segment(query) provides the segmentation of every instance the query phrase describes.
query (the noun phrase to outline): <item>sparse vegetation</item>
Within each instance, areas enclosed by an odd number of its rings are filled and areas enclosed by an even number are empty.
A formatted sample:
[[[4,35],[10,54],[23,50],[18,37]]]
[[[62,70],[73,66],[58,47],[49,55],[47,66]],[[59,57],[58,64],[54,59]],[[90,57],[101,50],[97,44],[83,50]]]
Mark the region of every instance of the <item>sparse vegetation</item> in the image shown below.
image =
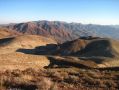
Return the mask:
[[[1,72],[0,77],[1,83],[0,81],[0,86],[1,90],[17,89],[20,90],[67,90],[69,89],[74,90],[85,89],[83,90],[92,89],[99,89],[103,90],[107,89],[112,90],[118,90],[119,88],[118,83],[119,85],[119,77],[118,79],[119,73],[115,71],[103,71],[91,69],[89,70],[88,68],[87,70],[75,68],[56,68],[41,70],[35,70],[31,68],[24,70],[17,70]],[[69,71],[70,69],[70,73]]]

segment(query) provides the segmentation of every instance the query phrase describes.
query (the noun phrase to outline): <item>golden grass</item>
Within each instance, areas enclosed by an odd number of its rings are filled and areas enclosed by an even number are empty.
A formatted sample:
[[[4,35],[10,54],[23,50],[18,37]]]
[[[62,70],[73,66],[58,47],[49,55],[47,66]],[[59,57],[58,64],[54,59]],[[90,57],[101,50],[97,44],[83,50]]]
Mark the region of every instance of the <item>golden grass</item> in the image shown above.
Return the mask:
[[[21,69],[21,70],[32,67],[33,68],[38,69],[39,68],[43,68],[44,66],[48,66],[49,64],[49,59],[48,61],[47,57],[39,55],[31,55],[19,53],[12,53],[8,54],[4,54],[0,55],[0,70],[4,70],[9,69],[11,70],[16,69]]]

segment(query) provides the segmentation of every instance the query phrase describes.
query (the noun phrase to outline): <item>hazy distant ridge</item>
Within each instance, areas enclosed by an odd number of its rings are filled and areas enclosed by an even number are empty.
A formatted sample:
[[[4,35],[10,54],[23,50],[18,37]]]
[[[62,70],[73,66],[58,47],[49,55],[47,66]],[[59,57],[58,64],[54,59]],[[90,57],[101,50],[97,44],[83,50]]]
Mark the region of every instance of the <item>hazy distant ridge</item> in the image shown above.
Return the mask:
[[[60,42],[63,42],[69,40],[73,40],[79,37],[80,36],[94,36],[109,37],[115,39],[119,39],[119,26],[117,25],[104,25],[88,24],[74,23],[70,23],[58,21],[47,21],[43,20],[45,21],[35,21],[23,23],[14,24],[10,24],[5,27],[15,30],[19,32],[21,32],[25,34],[33,34],[38,35],[51,36],[55,37],[56,40]]]

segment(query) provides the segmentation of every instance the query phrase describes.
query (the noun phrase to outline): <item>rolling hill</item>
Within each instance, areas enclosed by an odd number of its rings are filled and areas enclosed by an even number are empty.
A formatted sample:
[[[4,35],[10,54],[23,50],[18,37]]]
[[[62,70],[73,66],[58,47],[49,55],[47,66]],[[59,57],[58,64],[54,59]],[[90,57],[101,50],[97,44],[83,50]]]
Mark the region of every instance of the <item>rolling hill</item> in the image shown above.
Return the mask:
[[[0,39],[0,54],[3,53],[1,54],[6,53],[17,51],[16,50],[21,48],[21,49],[25,48],[26,49],[32,49],[36,47],[37,46],[41,46],[51,43],[55,43],[56,45],[56,41],[51,38],[47,37],[49,38],[46,37],[34,35],[22,35],[18,36],[9,38],[4,38]]]
[[[10,37],[19,36],[17,35],[22,35],[22,34],[16,31],[10,29],[4,28],[0,28],[0,39]]]
[[[10,70],[17,69],[23,70],[27,68],[43,69],[43,67],[48,65],[49,63],[49,61],[46,56],[37,55],[33,55],[34,51],[34,48],[37,46],[44,46],[48,44],[57,44],[55,40],[49,37],[46,37],[34,35],[20,35],[12,37],[8,37],[9,35],[8,33],[6,34],[5,32],[5,35],[8,35],[6,38],[6,36],[4,38],[0,39],[0,71]],[[26,54],[21,52],[28,52],[31,54]]]
[[[57,55],[61,57],[63,57],[58,60],[73,63],[73,62],[77,63],[76,62],[84,65],[90,67],[96,67],[96,63],[98,68],[101,67],[118,67],[119,65],[119,41],[117,40],[112,39],[108,38],[92,37],[83,37],[72,41],[68,41],[62,44],[57,44],[59,45],[54,44],[45,46],[42,46],[36,47],[36,54],[45,55]],[[54,56],[54,60],[56,60],[57,62],[57,60]],[[73,57],[72,59],[68,57]],[[88,64],[87,62],[88,60]],[[62,59],[63,58],[65,59]]]

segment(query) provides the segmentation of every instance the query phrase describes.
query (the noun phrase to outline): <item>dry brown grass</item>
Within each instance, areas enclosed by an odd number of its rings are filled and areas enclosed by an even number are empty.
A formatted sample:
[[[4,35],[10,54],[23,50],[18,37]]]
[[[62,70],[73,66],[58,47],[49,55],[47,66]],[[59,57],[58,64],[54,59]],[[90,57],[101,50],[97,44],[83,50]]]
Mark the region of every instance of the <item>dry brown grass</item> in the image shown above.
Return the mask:
[[[37,70],[30,68],[29,69],[23,70],[11,70],[13,71],[8,70],[4,72],[3,71],[0,75],[1,79],[2,77],[1,82],[1,88],[4,88],[5,90],[9,88],[14,89],[32,90],[38,89],[39,90],[80,90],[81,89],[85,90],[89,89],[94,90],[103,90],[107,89],[112,90],[118,90],[119,88],[118,83],[119,85],[119,80],[118,75],[119,77],[119,72],[113,71],[103,71],[87,69],[69,68],[54,68],[50,69],[42,70],[41,69]]]
[[[33,49],[38,46],[45,46],[47,44],[56,44],[56,40],[55,42],[53,39],[41,36],[33,35],[23,35],[15,37],[13,39],[9,41],[9,43],[2,45],[0,45],[0,54],[3,54],[15,52],[16,50],[23,49]],[[30,53],[30,50],[29,51]]]
[[[46,56],[35,55],[31,55],[19,53],[13,53],[9,54],[6,54],[0,55],[0,70],[3,71],[7,69],[11,70],[16,69],[25,70],[23,69],[30,68],[31,67],[35,69],[42,68],[45,66],[48,66],[49,65],[49,61]]]
[[[118,83],[119,85],[119,72],[117,71],[105,70],[91,69],[97,67],[97,64],[94,62],[90,60],[92,59],[83,60],[78,57],[68,56],[49,56],[47,57],[43,55],[24,54],[24,53],[13,51],[21,47],[26,49],[29,48],[31,49],[38,45],[46,45],[47,43],[51,43],[51,41],[50,40],[43,37],[35,36],[34,35],[32,39],[32,35],[28,36],[24,36],[16,37],[11,43],[0,48],[1,53],[0,56],[0,72],[1,70],[0,77],[0,88],[1,90],[14,89],[33,90],[37,89],[40,90],[89,90],[87,89],[96,90],[103,90],[107,89],[112,90],[118,90],[119,88]],[[117,63],[116,65],[118,65],[118,61],[111,62],[111,59],[109,63],[105,61],[104,64],[107,65],[106,63],[111,64]],[[47,66],[50,64],[54,65],[45,69],[42,67]],[[36,38],[36,41],[34,41],[34,38]]]
[[[0,26],[0,39],[5,38],[16,36],[21,35],[23,34],[16,32],[18,31],[10,30],[12,29],[2,28]]]

